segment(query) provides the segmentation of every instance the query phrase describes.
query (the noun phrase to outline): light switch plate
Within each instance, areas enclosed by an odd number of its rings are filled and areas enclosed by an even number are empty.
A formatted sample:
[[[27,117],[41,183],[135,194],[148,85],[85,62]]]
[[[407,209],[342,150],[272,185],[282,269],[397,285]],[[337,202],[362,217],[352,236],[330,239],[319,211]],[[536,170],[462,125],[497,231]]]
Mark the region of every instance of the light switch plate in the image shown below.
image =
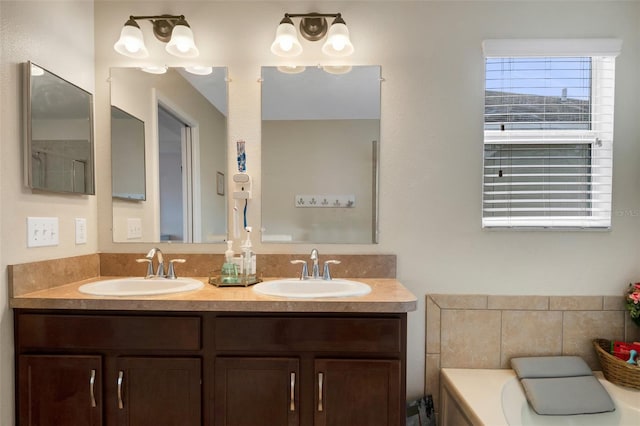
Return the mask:
[[[87,244],[87,223],[86,218],[75,218],[75,240],[76,244]]]
[[[142,226],[140,218],[127,218],[127,239],[137,239],[142,238]]]
[[[33,247],[56,246],[59,244],[59,222],[57,217],[27,217],[27,247]]]

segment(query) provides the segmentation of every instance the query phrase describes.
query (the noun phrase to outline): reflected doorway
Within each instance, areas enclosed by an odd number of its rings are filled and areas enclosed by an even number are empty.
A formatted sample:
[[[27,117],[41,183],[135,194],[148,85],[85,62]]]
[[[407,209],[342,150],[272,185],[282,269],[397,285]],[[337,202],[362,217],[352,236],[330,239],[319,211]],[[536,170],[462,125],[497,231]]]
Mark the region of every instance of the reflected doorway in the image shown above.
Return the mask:
[[[193,154],[195,145],[193,127],[184,119],[180,118],[176,112],[158,103],[159,183],[160,223],[160,241],[194,242],[194,235],[193,198],[196,172],[194,168]]]

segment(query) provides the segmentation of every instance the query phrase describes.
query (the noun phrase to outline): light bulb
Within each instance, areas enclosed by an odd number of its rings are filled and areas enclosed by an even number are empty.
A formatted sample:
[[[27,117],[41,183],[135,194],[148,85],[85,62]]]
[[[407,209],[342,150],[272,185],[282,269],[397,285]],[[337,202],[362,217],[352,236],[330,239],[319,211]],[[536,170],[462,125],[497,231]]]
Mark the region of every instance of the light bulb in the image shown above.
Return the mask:
[[[336,37],[332,42],[332,44],[333,48],[337,51],[341,51],[345,48],[346,44],[344,38],[340,37]]]
[[[290,51],[292,49],[293,45],[293,41],[289,38],[282,38],[280,41],[280,49],[286,52]]]
[[[131,53],[137,53],[141,48],[141,42],[140,44],[138,40],[131,38],[129,38],[124,41],[124,46],[127,51]]]

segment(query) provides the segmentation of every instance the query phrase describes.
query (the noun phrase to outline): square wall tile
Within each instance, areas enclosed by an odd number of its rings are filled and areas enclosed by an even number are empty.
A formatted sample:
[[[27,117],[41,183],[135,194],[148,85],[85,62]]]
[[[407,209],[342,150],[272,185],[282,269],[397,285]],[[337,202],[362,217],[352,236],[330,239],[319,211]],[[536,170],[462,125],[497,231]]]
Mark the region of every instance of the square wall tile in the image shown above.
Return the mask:
[[[563,355],[578,355],[584,358],[591,368],[597,370],[601,369],[591,341],[597,338],[602,338],[612,340],[622,340],[624,336],[624,312],[620,311],[568,311],[563,313],[563,347],[562,351]]]
[[[511,368],[510,361],[512,357],[532,356],[560,355],[562,351],[562,312],[552,311],[503,311],[502,316],[501,355],[501,368]]]
[[[500,368],[501,311],[483,310],[448,310],[441,310],[441,368]]]

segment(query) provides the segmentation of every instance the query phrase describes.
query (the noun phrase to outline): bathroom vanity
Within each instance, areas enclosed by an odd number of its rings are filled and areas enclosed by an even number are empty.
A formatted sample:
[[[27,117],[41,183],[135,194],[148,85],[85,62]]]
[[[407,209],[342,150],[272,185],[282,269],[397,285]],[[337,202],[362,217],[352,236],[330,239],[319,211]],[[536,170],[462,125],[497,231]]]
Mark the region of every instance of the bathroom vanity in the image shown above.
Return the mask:
[[[107,298],[83,295],[77,291],[80,282],[12,298],[15,325],[17,424],[148,425],[274,426],[313,425],[404,425],[406,358],[406,314],[415,308],[416,298],[394,279],[364,280],[373,288],[370,294],[356,298],[286,299],[258,295],[249,288],[218,289],[207,284],[202,290],[165,296],[129,298]]]

